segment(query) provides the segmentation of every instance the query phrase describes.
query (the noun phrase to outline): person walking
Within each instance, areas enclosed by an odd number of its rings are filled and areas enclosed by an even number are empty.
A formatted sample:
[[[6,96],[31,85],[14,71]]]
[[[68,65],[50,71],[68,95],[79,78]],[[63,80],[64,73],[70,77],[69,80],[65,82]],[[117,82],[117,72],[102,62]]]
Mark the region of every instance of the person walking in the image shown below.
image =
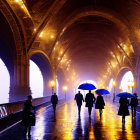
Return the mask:
[[[122,116],[122,123],[124,126],[125,122],[125,116],[128,116],[129,114],[128,105],[129,107],[129,102],[127,98],[123,98],[121,97],[119,101],[120,105],[118,113],[118,115]]]
[[[78,109],[78,113],[80,117],[81,108],[82,104],[83,101],[84,103],[84,99],[83,96],[80,92],[79,90],[77,94],[76,93],[74,100],[75,98],[77,105]]]
[[[56,106],[58,102],[58,97],[55,92],[54,95],[51,96],[51,102],[53,106],[53,109],[55,115],[56,110]]]
[[[28,130],[28,136],[30,137],[31,136],[30,131],[31,133],[31,126],[34,126],[35,124],[35,113],[32,112],[33,109],[34,111],[34,107],[32,105],[32,96],[30,95],[29,94],[28,98],[24,104],[23,112],[22,125],[25,126],[25,137],[27,133]]]
[[[130,106],[131,104],[132,117],[135,117],[136,115],[136,108],[138,105],[137,93],[134,93],[135,97],[132,97],[131,99]]]
[[[91,113],[93,105],[94,102],[95,104],[95,99],[96,101],[94,94],[91,93],[91,91],[90,89],[88,94],[87,92],[85,99],[86,104],[86,108],[87,106],[88,108],[89,117],[91,117]]]
[[[104,109],[105,103],[102,95],[100,94],[99,96],[98,94],[95,105],[95,109],[99,109],[99,113],[101,117],[102,114],[102,109]]]

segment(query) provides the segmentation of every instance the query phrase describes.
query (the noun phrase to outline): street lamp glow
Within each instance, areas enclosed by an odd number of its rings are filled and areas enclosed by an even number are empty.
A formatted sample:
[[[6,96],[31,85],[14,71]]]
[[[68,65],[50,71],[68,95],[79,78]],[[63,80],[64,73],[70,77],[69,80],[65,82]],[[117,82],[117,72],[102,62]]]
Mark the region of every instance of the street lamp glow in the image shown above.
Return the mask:
[[[54,88],[55,84],[55,81],[51,81],[50,84],[51,88]]]
[[[115,81],[112,81],[112,87],[115,88],[116,86],[116,85]]]
[[[63,86],[63,90],[66,91],[68,90],[68,87],[67,86]]]

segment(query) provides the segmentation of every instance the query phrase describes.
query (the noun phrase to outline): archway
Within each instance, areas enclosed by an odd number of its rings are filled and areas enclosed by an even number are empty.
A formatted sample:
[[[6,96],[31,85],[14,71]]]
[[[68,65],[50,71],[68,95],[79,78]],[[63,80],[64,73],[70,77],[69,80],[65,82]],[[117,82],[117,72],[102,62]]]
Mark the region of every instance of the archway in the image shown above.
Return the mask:
[[[41,96],[46,96],[51,95],[52,91],[51,93],[51,88],[49,86],[49,81],[53,79],[53,77],[52,79],[53,75],[50,63],[45,55],[40,52],[37,52],[31,55],[33,56],[30,57],[30,61],[31,59],[39,69],[40,72],[42,76],[43,80],[43,95]]]
[[[38,66],[31,60],[30,61],[30,86],[33,98],[42,97],[43,97],[43,77],[41,72]]]
[[[121,80],[120,87],[121,90],[125,92],[125,91],[132,92],[132,87],[129,85],[131,81],[134,81],[134,79],[133,75],[131,71],[127,71],[129,72],[126,72],[123,76]]]
[[[0,104],[4,103],[8,103],[9,101],[9,95],[10,81],[10,76],[7,68],[1,58],[0,59]]]

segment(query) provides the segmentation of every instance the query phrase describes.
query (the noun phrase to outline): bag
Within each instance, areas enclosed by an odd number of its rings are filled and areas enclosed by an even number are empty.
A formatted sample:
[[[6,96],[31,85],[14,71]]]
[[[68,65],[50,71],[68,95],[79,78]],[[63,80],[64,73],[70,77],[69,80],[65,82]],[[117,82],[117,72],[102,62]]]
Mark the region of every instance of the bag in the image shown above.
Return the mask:
[[[36,118],[35,117],[35,113],[32,113],[32,111],[29,115],[29,122],[30,126],[35,126]]]

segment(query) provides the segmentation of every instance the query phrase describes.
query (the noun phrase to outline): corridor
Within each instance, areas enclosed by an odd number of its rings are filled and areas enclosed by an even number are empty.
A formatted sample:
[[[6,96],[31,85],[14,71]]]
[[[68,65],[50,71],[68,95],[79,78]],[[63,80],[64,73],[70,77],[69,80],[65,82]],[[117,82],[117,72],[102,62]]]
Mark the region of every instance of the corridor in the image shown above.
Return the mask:
[[[106,100],[106,105],[101,118],[99,117],[98,110],[95,110],[94,106],[93,109],[91,119],[89,119],[88,115],[87,108],[83,107],[85,106],[83,103],[81,115],[80,119],[78,116],[77,109],[75,102],[76,101],[71,101],[62,103],[57,106],[57,110],[55,118],[53,114],[52,106],[42,107],[36,112],[36,126],[32,127],[31,138],[28,139],[35,140],[83,140],[87,139],[92,140],[96,139],[103,140],[138,140],[140,137],[140,115],[138,111],[137,114],[136,119],[132,120],[131,116],[126,117],[126,122],[125,127],[122,127],[121,118],[121,117],[117,115],[117,113],[119,105],[118,103],[112,104],[112,102],[108,100]],[[23,134],[24,130],[24,128],[19,124],[13,127],[0,135],[0,140],[23,140],[25,139]]]

